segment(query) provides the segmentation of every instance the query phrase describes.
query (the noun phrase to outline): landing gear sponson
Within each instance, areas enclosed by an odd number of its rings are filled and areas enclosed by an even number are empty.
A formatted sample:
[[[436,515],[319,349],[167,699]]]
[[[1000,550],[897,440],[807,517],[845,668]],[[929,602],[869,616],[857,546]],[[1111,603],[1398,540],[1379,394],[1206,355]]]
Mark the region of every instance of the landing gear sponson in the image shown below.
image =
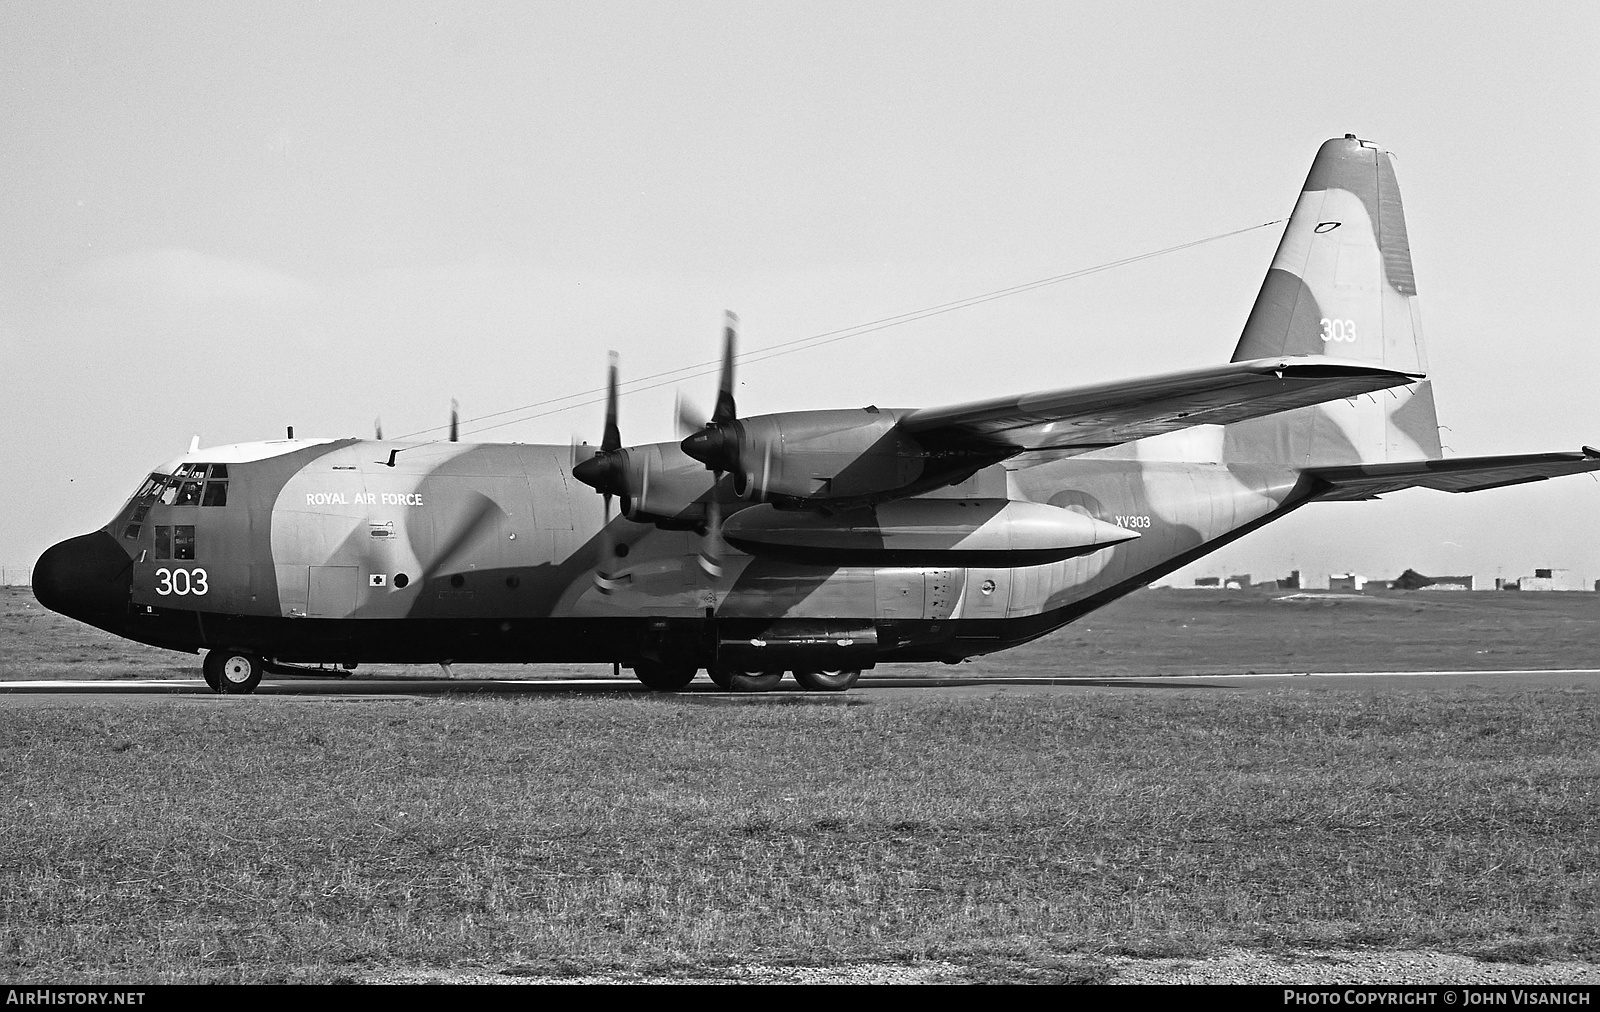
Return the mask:
[[[213,649],[205,655],[202,668],[205,681],[212,691],[222,694],[250,694],[256,690],[268,665],[259,655],[243,650]],[[640,661],[632,669],[639,681],[649,689],[666,692],[677,691],[686,688],[700,670],[693,662],[676,663]],[[778,688],[784,671],[744,671],[714,665],[707,672],[712,681],[724,691],[749,692],[768,691]],[[821,670],[817,669],[797,669],[792,672],[801,689],[809,691],[843,691],[853,687],[862,672],[858,669]]]
[[[721,690],[737,692],[758,692],[776,689],[785,673],[781,670],[748,671],[713,665],[707,671],[708,676]],[[795,669],[792,673],[801,689],[809,691],[843,691],[852,687],[861,675],[860,669],[821,670],[811,669]],[[634,668],[635,676],[649,688],[661,691],[674,691],[684,688],[694,676],[696,669],[642,663]],[[666,671],[672,672],[670,679],[662,673]]]

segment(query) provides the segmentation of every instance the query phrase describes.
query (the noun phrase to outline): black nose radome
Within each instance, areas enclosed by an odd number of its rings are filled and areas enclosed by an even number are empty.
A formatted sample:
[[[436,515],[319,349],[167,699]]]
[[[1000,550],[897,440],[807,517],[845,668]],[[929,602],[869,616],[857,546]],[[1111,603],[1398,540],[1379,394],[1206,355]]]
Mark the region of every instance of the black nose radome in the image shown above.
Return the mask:
[[[47,608],[101,627],[119,624],[126,618],[132,579],[132,561],[113,536],[103,530],[55,544],[40,557],[33,570],[33,589],[37,600]]]

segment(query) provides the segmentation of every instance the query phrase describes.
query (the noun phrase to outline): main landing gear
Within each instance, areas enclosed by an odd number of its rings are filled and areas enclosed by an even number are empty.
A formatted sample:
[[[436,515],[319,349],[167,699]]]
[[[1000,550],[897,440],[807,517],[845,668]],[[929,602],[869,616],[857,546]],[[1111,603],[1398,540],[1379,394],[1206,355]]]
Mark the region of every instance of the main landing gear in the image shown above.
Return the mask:
[[[215,692],[227,694],[249,694],[254,692],[262,677],[264,670],[264,661],[259,656],[245,651],[222,649],[211,649],[203,659],[203,675],[208,686]]]
[[[677,691],[687,687],[699,669],[691,665],[641,661],[632,666],[635,676],[648,688],[658,691]],[[749,671],[713,666],[706,671],[711,680],[724,691],[741,692],[761,692],[776,689],[783,677],[784,671]],[[800,688],[807,691],[843,691],[852,687],[861,675],[860,669],[821,670],[813,669],[797,669],[792,673]]]

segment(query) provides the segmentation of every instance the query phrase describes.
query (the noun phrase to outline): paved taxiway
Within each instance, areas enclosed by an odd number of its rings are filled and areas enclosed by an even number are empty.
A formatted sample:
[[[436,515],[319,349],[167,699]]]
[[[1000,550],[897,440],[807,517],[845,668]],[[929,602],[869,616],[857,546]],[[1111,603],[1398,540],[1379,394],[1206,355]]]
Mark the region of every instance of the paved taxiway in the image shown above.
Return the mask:
[[[1600,690],[1600,669],[1549,669],[1541,670],[1233,674],[1157,677],[865,677],[848,693],[804,693],[783,688],[770,693],[742,694],[726,693],[700,678],[678,697],[709,702],[809,701],[864,702],[935,692],[963,697],[1107,690],[1158,691],[1188,690],[1241,691],[1290,688],[1340,691],[1473,689],[1512,692],[1537,689]],[[426,698],[455,694],[489,695],[506,698],[587,693],[651,695],[632,679],[349,678],[285,678],[262,682],[254,697],[217,696],[200,679],[60,681],[0,681],[0,709],[32,705],[196,699],[223,701],[262,698],[315,702]]]

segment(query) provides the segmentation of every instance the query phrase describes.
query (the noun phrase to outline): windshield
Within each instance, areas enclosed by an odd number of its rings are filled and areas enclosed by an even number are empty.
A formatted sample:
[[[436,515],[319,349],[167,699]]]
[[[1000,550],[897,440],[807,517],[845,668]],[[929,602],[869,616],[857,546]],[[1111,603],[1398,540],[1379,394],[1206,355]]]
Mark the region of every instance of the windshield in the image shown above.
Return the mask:
[[[151,508],[157,504],[171,506],[226,507],[229,473],[227,464],[185,463],[177,467],[172,474],[152,473],[132,497],[119,518],[124,539],[138,539]]]

